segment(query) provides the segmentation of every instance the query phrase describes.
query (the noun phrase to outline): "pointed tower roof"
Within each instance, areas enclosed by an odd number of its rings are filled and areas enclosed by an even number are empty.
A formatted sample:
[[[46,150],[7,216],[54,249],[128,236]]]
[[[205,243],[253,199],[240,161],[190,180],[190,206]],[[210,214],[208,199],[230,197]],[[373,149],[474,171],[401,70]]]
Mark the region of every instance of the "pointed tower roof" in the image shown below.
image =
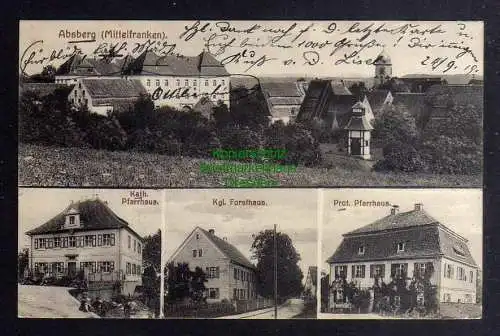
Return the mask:
[[[355,130],[361,131],[374,130],[368,119],[366,115],[366,107],[362,102],[358,101],[352,108],[352,114],[351,118],[348,123],[343,129],[354,131]],[[357,112],[359,110],[362,112]]]

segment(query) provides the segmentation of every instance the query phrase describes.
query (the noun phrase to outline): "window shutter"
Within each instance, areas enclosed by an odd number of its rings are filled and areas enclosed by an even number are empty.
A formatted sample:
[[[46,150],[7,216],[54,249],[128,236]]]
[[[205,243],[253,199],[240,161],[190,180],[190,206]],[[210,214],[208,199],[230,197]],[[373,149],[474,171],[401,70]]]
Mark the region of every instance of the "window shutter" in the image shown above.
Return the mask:
[[[374,278],[374,269],[375,265],[370,265],[370,278]]]
[[[352,274],[352,278],[355,278],[355,266],[353,265],[351,266]]]
[[[419,276],[420,275],[420,271],[418,267],[419,263],[414,263],[414,269],[413,267],[414,273],[415,276]]]
[[[361,278],[365,278],[365,271],[366,267],[367,266],[363,265],[361,267]]]
[[[216,268],[216,278],[219,278],[219,273],[220,271],[218,265]]]
[[[115,234],[111,234],[111,246],[114,246],[115,244]]]
[[[381,265],[380,266],[381,272],[380,276],[383,278],[385,277],[385,265],[383,264]]]
[[[394,277],[396,273],[396,266],[398,265],[394,264],[391,264],[391,277]]]
[[[100,233],[98,236],[98,246],[102,246],[103,244],[103,237]]]

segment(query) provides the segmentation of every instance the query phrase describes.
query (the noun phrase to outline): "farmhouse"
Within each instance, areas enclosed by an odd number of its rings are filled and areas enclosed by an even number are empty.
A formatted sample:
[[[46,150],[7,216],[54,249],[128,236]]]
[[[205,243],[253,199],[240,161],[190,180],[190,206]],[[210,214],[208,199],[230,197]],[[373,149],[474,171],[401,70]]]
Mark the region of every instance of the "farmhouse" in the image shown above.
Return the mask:
[[[143,95],[147,95],[148,93],[139,80],[120,78],[82,78],[77,80],[76,84],[73,88],[68,97],[69,103],[77,107],[85,107],[91,112],[103,115],[113,111],[126,109],[134,104],[137,99]]]
[[[189,263],[189,268],[193,271],[196,267],[200,267],[206,274],[208,281],[205,285],[207,289],[207,298],[208,302],[216,302],[224,299],[247,300],[257,298],[256,287],[256,270],[254,265],[236,248],[232,245],[224,238],[217,237],[213,229],[207,231],[199,227],[196,227],[168,260],[176,265],[179,263]]]
[[[201,98],[205,97],[214,102],[223,101],[229,108],[230,80],[230,75],[222,64],[212,55],[205,51],[194,57],[174,55],[160,56],[151,51],[145,51],[135,59],[130,60],[123,70],[123,75],[140,81],[152,97],[156,107],[166,105],[179,109],[193,108]]]
[[[87,279],[105,279],[121,282],[123,294],[132,294],[136,285],[141,285],[142,263],[143,258],[142,254],[143,240],[129,225],[126,221],[117,216],[108,206],[106,202],[97,198],[78,202],[71,202],[64,210],[42,225],[25,233],[30,237],[29,267],[37,274],[41,273],[52,277],[74,276],[80,271],[84,271]]]
[[[476,287],[478,268],[470,253],[466,239],[440,223],[423,210],[423,204],[415,204],[413,210],[399,213],[397,206],[392,207],[390,213],[386,216],[377,220],[370,224],[344,234],[342,241],[333,254],[327,261],[330,266],[329,270],[331,285],[329,300],[329,308],[333,308],[337,304],[345,302],[345,295],[334,285],[341,279],[354,283],[358,288],[367,289],[372,287],[377,277],[387,284],[396,278],[410,279],[420,274],[427,274],[432,284],[437,286],[437,293],[440,302],[476,302]]]

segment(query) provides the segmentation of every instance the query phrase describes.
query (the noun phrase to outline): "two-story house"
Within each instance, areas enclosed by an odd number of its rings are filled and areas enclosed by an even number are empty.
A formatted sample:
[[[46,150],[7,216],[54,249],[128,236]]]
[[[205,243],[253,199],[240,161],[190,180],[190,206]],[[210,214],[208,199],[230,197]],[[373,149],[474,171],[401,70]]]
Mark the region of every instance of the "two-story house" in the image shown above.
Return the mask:
[[[168,260],[176,265],[180,263],[188,263],[190,270],[193,271],[196,267],[200,267],[205,273],[208,281],[204,284],[207,289],[207,302],[216,302],[224,299],[247,300],[253,299],[257,297],[256,286],[257,279],[255,266],[235,247],[225,239],[218,237],[213,229],[207,231],[197,226],[188,236]]]
[[[116,215],[108,206],[106,202],[97,198],[76,202],[72,202],[64,210],[42,225],[31,230],[26,233],[30,238],[29,266],[34,273],[57,277],[61,277],[66,275],[73,276],[82,270],[86,275],[87,279],[109,279],[122,281],[125,291],[133,292],[135,285],[141,285],[143,240],[130,226],[127,222]]]
[[[424,211],[422,204],[415,204],[414,209],[410,211],[399,213],[397,206],[392,207],[390,214],[370,224],[344,234],[342,241],[334,253],[328,260],[331,284],[342,277],[348,282],[352,282],[360,288],[365,289],[372,287],[376,276],[386,283],[390,283],[391,279],[401,276],[411,279],[416,273],[422,274],[432,269],[430,276],[431,284],[436,285],[440,302],[476,302],[476,286],[478,267],[472,257],[468,247],[466,239],[439,222]],[[329,301],[331,309],[339,298],[331,291]]]

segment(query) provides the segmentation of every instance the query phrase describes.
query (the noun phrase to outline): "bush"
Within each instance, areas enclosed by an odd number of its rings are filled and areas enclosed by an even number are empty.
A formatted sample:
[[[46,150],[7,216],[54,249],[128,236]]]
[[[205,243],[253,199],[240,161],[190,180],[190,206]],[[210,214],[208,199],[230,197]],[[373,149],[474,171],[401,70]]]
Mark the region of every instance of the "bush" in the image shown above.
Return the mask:
[[[392,142],[383,147],[383,154],[384,158],[376,163],[373,169],[376,171],[392,171],[415,172],[423,171],[426,169],[426,165],[420,154],[418,152],[412,145],[401,142]]]
[[[320,164],[322,160],[321,153],[319,146],[319,141],[315,138],[310,130],[305,126],[301,124],[292,124],[284,125],[279,123],[275,123],[265,130],[265,148],[287,149],[287,156],[279,162],[286,164],[302,164],[306,166],[312,166]]]

